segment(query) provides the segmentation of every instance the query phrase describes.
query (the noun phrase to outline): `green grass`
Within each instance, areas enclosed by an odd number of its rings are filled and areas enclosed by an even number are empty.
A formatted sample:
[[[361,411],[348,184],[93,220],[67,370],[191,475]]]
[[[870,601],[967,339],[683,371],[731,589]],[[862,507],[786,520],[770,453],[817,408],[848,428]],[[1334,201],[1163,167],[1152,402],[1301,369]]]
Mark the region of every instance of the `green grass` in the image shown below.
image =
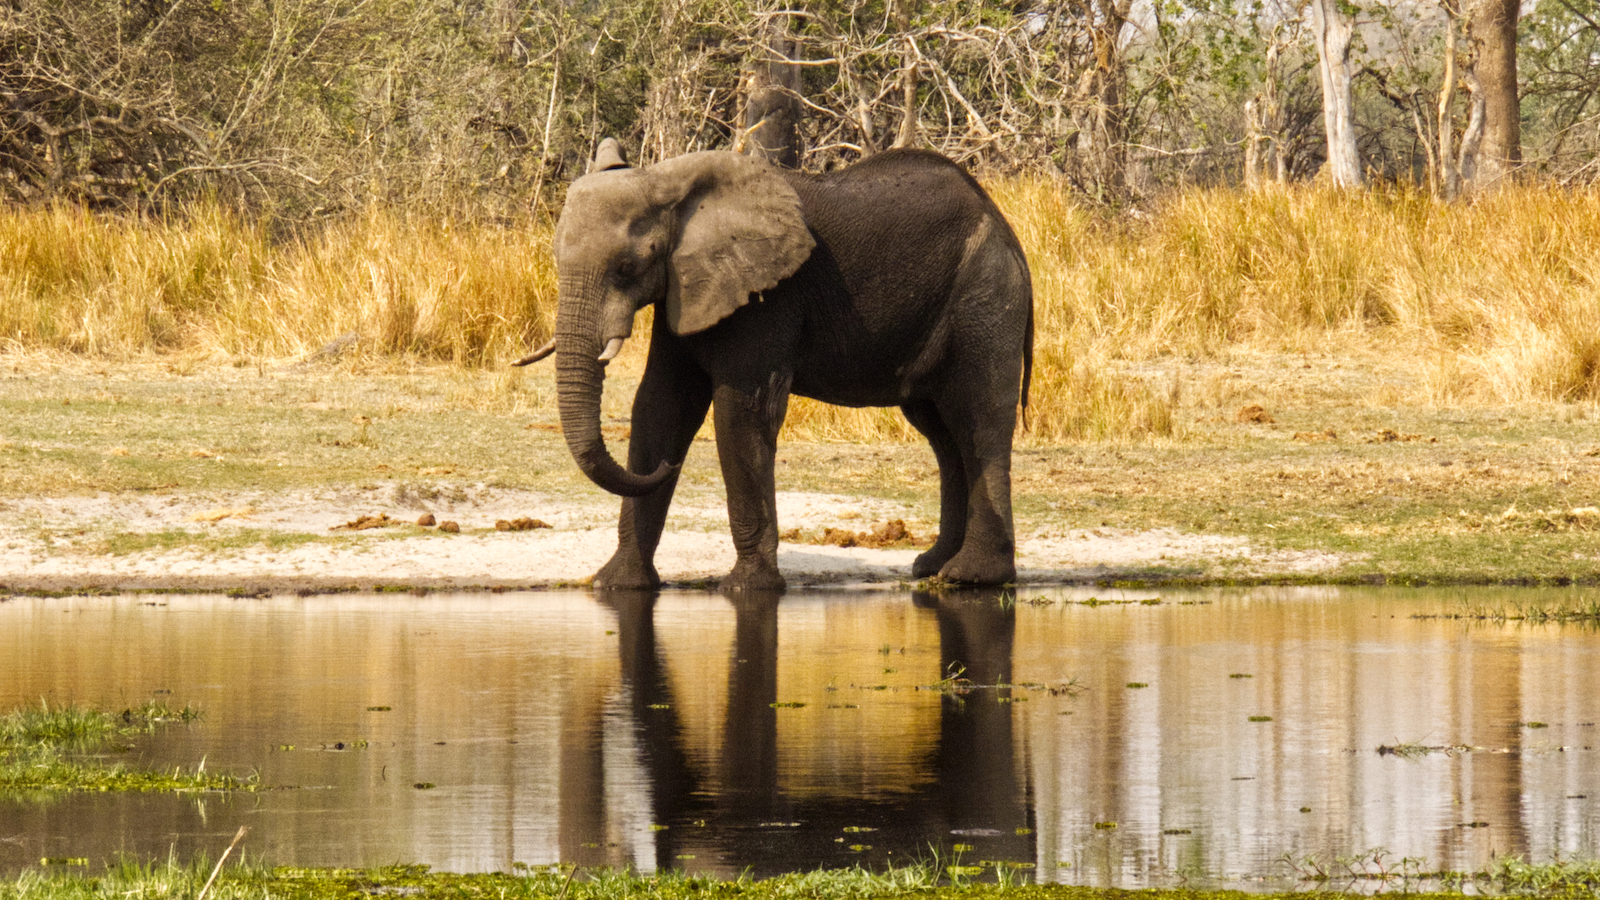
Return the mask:
[[[1375,889],[1387,892],[1404,892],[1408,896],[1423,896],[1418,890],[1444,891],[1446,896],[1487,895],[1558,897],[1591,897],[1600,891],[1600,861],[1579,859],[1534,865],[1514,856],[1501,856],[1482,869],[1473,872],[1431,869],[1424,860],[1409,857],[1396,859],[1381,848],[1346,857],[1284,857],[1282,863],[1301,882],[1318,886],[1318,890],[1341,890],[1368,895]]]
[[[0,715],[0,745],[9,748],[30,745],[58,749],[81,749],[119,734],[149,733],[163,723],[190,723],[200,717],[200,711],[189,706],[174,708],[162,701],[148,701],[115,713],[75,705],[51,706],[43,701],[38,707],[28,707]]]
[[[258,784],[221,773],[205,772],[202,765],[194,770],[144,771],[105,761],[102,754],[129,749],[121,743],[167,724],[193,722],[201,713],[189,706],[174,708],[156,700],[113,713],[75,705],[53,706],[45,703],[0,715],[0,795],[62,791],[175,791],[256,790]]]
[[[976,883],[965,870],[971,867],[922,863],[875,872],[857,868],[794,874],[765,879],[723,879],[672,872],[650,875],[614,870],[574,870],[569,867],[517,867],[513,873],[455,874],[430,872],[426,867],[399,865],[369,869],[270,869],[250,864],[225,868],[206,896],[212,900],[357,900],[376,895],[401,895],[431,900],[615,900],[644,897],[654,900],[866,900],[870,898],[924,897],[930,900],[988,900],[1002,896],[1016,900],[1233,900],[1304,897],[1304,892],[1270,893],[1180,889],[1127,890],[1055,885],[1028,885],[1004,875],[996,882]],[[1478,873],[1428,872],[1408,860],[1388,865],[1371,855],[1324,864],[1315,860],[1300,860],[1301,876],[1323,893],[1365,894],[1374,887],[1406,891],[1408,897],[1461,897],[1464,889],[1476,894],[1588,898],[1600,885],[1600,864],[1579,862],[1533,865],[1507,858]],[[194,900],[212,869],[204,860],[186,864],[170,862],[145,865],[125,861],[102,874],[88,874],[68,865],[49,872],[33,870],[0,885],[0,900],[112,900],[123,897]]]
[[[124,556],[148,552],[159,552],[180,549],[192,549],[213,554],[248,548],[264,548],[275,551],[284,551],[310,543],[339,542],[339,538],[300,533],[290,533],[252,528],[240,528],[221,533],[200,533],[176,529],[168,529],[152,532],[110,532],[91,547],[85,548],[86,552],[110,556]]]

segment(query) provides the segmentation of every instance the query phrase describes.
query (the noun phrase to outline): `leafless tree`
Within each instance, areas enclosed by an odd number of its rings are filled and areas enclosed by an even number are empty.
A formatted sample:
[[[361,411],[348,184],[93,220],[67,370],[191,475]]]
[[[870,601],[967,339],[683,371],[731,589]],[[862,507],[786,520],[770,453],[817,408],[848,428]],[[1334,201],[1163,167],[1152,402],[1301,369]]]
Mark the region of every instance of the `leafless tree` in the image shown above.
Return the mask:
[[[974,167],[1062,174],[1086,196],[1117,200],[1164,181],[1280,181],[1308,177],[1326,153],[1336,183],[1360,184],[1366,165],[1393,178],[1422,173],[1437,192],[1503,180],[1521,158],[1516,38],[1520,27],[1536,29],[1537,103],[1560,107],[1559,125],[1537,126],[1540,166],[1560,155],[1569,176],[1600,170],[1592,45],[1600,45],[1592,0],[1535,0],[1553,9],[1518,24],[1516,0],[1363,0],[1359,22],[1352,0],[1266,0],[1241,18],[1234,5],[1213,0],[1137,5],[1131,0],[1029,0],[1025,3],[856,0],[788,5],[766,0],[206,0],[0,0],[0,194],[16,201],[67,199],[98,207],[166,209],[202,196],[299,221],[382,203],[449,215],[506,217],[557,207],[563,186],[604,136],[621,137],[644,163],[696,149],[741,147],[798,167],[823,171],[895,146],[928,147]],[[1374,47],[1369,19],[1426,8],[1393,59]]]
[[[781,166],[799,169],[802,156],[800,125],[804,112],[802,97],[803,86],[801,68],[794,60],[798,47],[789,33],[789,17],[780,13],[763,18],[765,39],[754,43],[746,71],[744,89],[745,103],[742,138],[746,143],[747,152],[758,154]]]
[[[1351,15],[1341,7],[1340,0],[1311,0],[1314,39],[1318,54],[1323,97],[1324,125],[1327,139],[1328,171],[1333,184],[1342,187],[1359,186],[1363,180],[1356,139],[1350,55],[1354,24]]]

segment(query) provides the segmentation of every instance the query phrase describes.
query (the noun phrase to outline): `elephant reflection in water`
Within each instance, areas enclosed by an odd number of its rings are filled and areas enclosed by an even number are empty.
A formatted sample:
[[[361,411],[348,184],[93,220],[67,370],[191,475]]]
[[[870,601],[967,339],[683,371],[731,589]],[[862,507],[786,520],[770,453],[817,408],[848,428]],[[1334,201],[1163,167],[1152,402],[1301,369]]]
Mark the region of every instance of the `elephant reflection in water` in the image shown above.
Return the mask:
[[[642,869],[685,867],[747,872],[759,877],[816,866],[913,860],[933,848],[978,841],[983,858],[1029,860],[1034,857],[1031,793],[1019,780],[1010,702],[998,702],[1011,678],[1014,608],[1001,606],[993,589],[969,589],[938,595],[916,593],[913,607],[936,618],[941,647],[939,676],[958,669],[977,688],[966,696],[943,696],[937,746],[926,748],[927,769],[906,785],[876,783],[883,773],[858,773],[870,796],[788,796],[782,784],[805,785],[804,772],[779,772],[778,693],[778,594],[752,591],[732,600],[735,628],[719,756],[709,772],[695,766],[654,631],[654,592],[607,592],[596,599],[616,613],[624,700],[615,707],[623,713],[568,732],[591,744],[562,756],[561,848],[564,861],[585,865],[633,866]],[[601,733],[623,723],[650,793],[621,805],[632,810],[647,809],[654,829],[646,840],[601,839],[640,829],[615,822],[602,745],[619,737]],[[872,827],[870,852],[844,859],[844,827]]]
[[[1015,837],[1018,826],[1033,831],[1033,808],[1025,785],[1019,785],[1015,763],[1011,687],[995,687],[991,696],[986,686],[1012,685],[1012,665],[1015,628],[1015,604],[999,602],[999,590],[967,589],[937,594],[917,592],[913,600],[918,606],[935,609],[939,628],[942,672],[947,676],[958,671],[973,685],[985,686],[984,693],[966,696],[943,695],[937,773],[945,805],[944,816],[950,830],[973,833],[1002,829]],[[1028,855],[1001,857],[1011,859],[1032,859],[1030,839]]]
[[[687,836],[679,830],[649,831],[651,847],[641,847],[626,838],[667,819],[664,810],[692,809],[702,794],[702,783],[685,756],[681,725],[665,665],[657,646],[653,616],[657,595],[654,591],[611,591],[597,597],[599,603],[616,613],[623,708],[608,710],[598,702],[579,712],[589,719],[565,730],[562,753],[559,841],[562,861],[587,866],[670,868],[679,854],[676,844]],[[647,798],[651,822],[621,822],[607,801],[608,775],[606,763],[607,728],[624,722],[633,733],[621,736],[621,743],[634,749],[651,796]],[[648,851],[653,858],[639,858]],[[637,809],[637,801],[625,805]]]

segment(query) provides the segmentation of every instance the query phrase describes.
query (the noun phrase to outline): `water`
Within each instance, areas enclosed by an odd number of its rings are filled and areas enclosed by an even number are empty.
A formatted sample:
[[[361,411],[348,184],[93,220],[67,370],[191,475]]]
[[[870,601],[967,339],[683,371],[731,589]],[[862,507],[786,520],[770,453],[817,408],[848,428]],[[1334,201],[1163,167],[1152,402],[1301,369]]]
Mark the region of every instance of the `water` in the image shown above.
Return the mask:
[[[483,871],[554,862],[753,874],[928,858],[1022,863],[1037,880],[1131,887],[1166,884],[1280,884],[1294,875],[1282,858],[1353,856],[1376,848],[1438,867],[1473,870],[1508,852],[1537,860],[1600,856],[1600,633],[1585,626],[1507,626],[1411,617],[1459,603],[1522,603],[1556,594],[1327,589],[1188,591],[1055,590],[1006,608],[988,591],[950,597],[854,591],[810,592],[734,604],[714,595],[674,594],[601,602],[584,593],[361,595],[236,599],[214,596],[16,599],[0,603],[0,706],[74,702],[116,708],[154,697],[203,707],[204,720],[133,739],[124,763],[254,772],[275,789],[258,795],[72,795],[0,799],[0,871],[12,874],[42,858],[218,854],[243,823],[249,856],[278,865],[359,866],[418,861],[444,870]],[[953,670],[979,687],[962,696],[936,687]],[[1380,755],[1378,747],[1404,745],[1419,752]]]

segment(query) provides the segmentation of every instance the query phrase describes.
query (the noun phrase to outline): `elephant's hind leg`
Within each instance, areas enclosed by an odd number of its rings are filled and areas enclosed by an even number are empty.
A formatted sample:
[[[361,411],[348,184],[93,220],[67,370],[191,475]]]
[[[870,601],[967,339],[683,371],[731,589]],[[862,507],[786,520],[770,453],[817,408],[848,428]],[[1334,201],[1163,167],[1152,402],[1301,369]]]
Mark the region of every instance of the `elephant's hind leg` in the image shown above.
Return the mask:
[[[983,229],[984,244],[971,246],[949,306],[953,332],[963,339],[948,342],[942,362],[947,376],[937,387],[935,405],[959,452],[966,480],[966,528],[959,551],[942,565],[938,575],[950,581],[974,584],[1005,584],[1016,578],[1016,552],[1011,497],[1011,457],[1027,342],[1031,340],[1031,290],[1025,261],[1004,227]]]
[[[921,579],[935,575],[961,549],[966,533],[968,510],[968,491],[967,478],[961,452],[953,435],[940,417],[934,403],[924,400],[906,402],[901,408],[908,421],[927,438],[936,458],[940,474],[940,528],[938,538],[933,546],[915,559],[912,566],[912,577]]]
[[[987,409],[977,415],[966,412],[962,405],[940,403],[941,419],[951,425],[966,476],[966,529],[959,551],[941,566],[938,574],[949,581],[971,584],[1003,584],[1013,581],[1016,575],[1014,530],[1012,514],[1010,470],[1015,407]]]

